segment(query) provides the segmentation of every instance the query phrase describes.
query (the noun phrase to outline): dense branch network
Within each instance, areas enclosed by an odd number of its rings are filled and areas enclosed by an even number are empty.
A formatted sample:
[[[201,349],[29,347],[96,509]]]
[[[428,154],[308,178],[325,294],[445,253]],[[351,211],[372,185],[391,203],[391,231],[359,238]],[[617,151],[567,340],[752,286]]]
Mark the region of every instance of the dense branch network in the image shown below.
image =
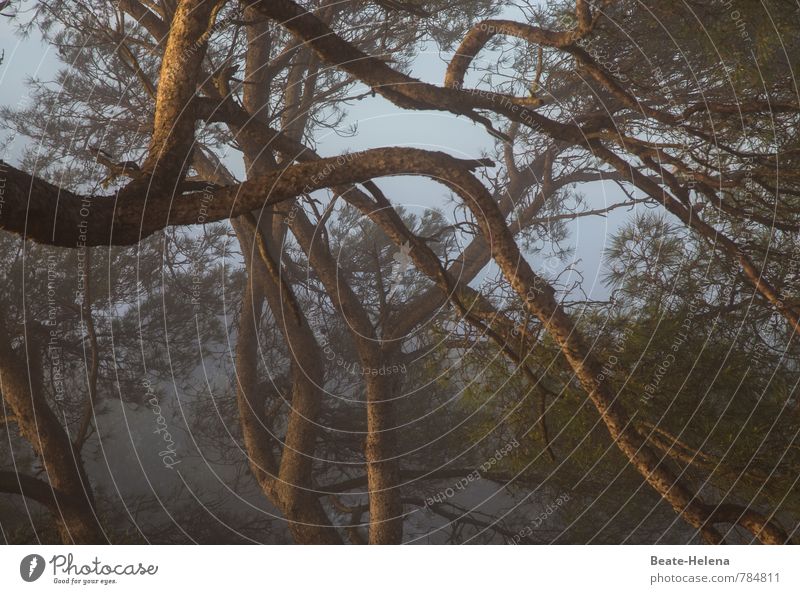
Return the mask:
[[[528,383],[538,385],[538,375],[524,364],[527,354],[509,347],[512,322],[501,317],[467,285],[491,257],[525,309],[549,333],[625,458],[672,508],[711,543],[724,540],[717,524],[739,524],[764,543],[786,542],[789,538],[773,518],[743,506],[706,504],[667,463],[668,454],[654,446],[646,431],[638,428],[601,372],[602,367],[550,282],[533,270],[518,246],[516,235],[534,223],[542,205],[564,186],[582,181],[609,180],[629,184],[648,200],[659,204],[740,268],[753,290],[779,311],[795,330],[800,329],[800,313],[766,277],[752,257],[725,230],[705,221],[690,199],[690,186],[728,215],[739,216],[742,212],[722,195],[742,178],[716,176],[698,166],[696,155],[677,157],[668,141],[639,139],[616,122],[624,110],[701,145],[714,145],[730,159],[748,159],[758,165],[755,181],[765,184],[772,157],[760,150],[728,147],[688,118],[705,110],[721,116],[765,109],[765,105],[689,104],[680,115],[638,97],[598,62],[583,44],[615,1],[592,3],[577,0],[570,27],[557,31],[496,18],[478,23],[466,34],[449,64],[442,87],[420,81],[369,55],[334,32],[327,22],[333,14],[315,15],[290,0],[255,1],[246,6],[247,15],[267,18],[295,36],[323,63],[340,70],[403,109],[444,111],[473,120],[510,145],[512,136],[497,129],[498,116],[547,138],[557,152],[580,149],[605,168],[552,179],[553,154],[545,153],[537,165],[544,169],[542,193],[512,222],[507,221],[516,203],[496,198],[472,172],[494,164],[487,160],[465,160],[440,152],[410,148],[387,147],[323,158],[304,145],[296,129],[275,130],[256,116],[260,100],[248,89],[243,107],[222,84],[209,84],[204,60],[209,37],[225,2],[200,0],[180,2],[169,26],[136,0],[119,3],[164,48],[156,95],[152,138],[142,165],[118,163],[98,152],[111,173],[131,180],[111,195],[85,195],[56,186],[5,163],[0,163],[5,189],[0,228],[36,242],[63,247],[133,245],[168,226],[188,226],[232,219],[241,242],[249,242],[251,278],[244,309],[294,303],[296,329],[282,328],[287,343],[300,345],[313,355],[319,349],[273,251],[281,240],[278,222],[287,222],[336,307],[361,335],[376,341],[373,325],[351,290],[340,291],[332,255],[314,243],[315,224],[296,210],[299,197],[330,188],[381,228],[397,245],[408,245],[413,264],[436,286],[415,303],[427,304],[396,323],[401,335],[446,299],[468,323],[489,335],[514,363],[524,367]],[[261,400],[251,397],[255,378],[244,377],[237,393],[251,465],[261,485],[290,518],[296,539],[338,541],[314,495],[306,449],[313,451],[314,385],[304,394],[296,376],[294,405],[306,416],[291,416],[282,459],[272,457],[273,436],[264,435]],[[559,113],[558,97],[512,95],[464,88],[465,74],[481,50],[497,35],[510,36],[572,57],[595,87],[604,91],[616,106],[592,118],[571,118]],[[409,230],[373,179],[403,175],[424,176],[445,185],[469,210],[481,234],[449,270],[429,246]],[[374,495],[398,488],[404,472],[386,463],[395,445],[378,436],[390,428],[391,408],[378,394],[392,386],[374,385],[368,393],[367,481],[370,487],[370,542],[398,542],[401,537],[402,498]],[[242,145],[254,148],[245,155],[254,174],[238,184],[226,176],[187,179],[188,169],[202,170],[195,130],[198,121],[225,124]],[[237,345],[241,359],[253,362],[258,319]],[[42,485],[25,478],[17,491],[54,507]],[[81,539],[97,539],[96,525],[75,522]],[[362,344],[361,361],[381,362],[369,344]],[[797,105],[784,101],[773,107],[782,113],[797,114]],[[361,478],[319,491],[339,493]],[[81,483],[75,476],[66,497],[74,497]],[[797,221],[778,224],[786,232],[797,231]],[[42,457],[54,455],[44,442],[37,449]],[[525,194],[534,182],[519,182],[518,194]],[[548,442],[543,410],[540,415],[546,446]],[[26,397],[15,400],[19,417]],[[253,215],[271,213],[264,224]],[[473,272],[459,281],[467,265]],[[5,490],[15,487],[4,477]]]

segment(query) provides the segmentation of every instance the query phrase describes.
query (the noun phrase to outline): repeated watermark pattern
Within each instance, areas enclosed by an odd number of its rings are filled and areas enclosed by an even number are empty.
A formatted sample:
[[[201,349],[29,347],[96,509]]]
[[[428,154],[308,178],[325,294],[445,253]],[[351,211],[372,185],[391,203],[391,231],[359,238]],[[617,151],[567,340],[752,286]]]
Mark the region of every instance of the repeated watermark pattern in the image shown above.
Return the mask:
[[[177,456],[175,442],[171,434],[158,397],[155,392],[149,380],[146,378],[142,380],[142,385],[145,390],[145,399],[155,417],[156,429],[152,432],[163,440],[162,448],[158,453],[164,466],[172,470],[176,465],[182,462]]]
[[[517,545],[524,539],[529,538],[534,535],[535,531],[539,528],[554,514],[568,502],[570,501],[570,495],[564,492],[550,503],[546,505],[542,511],[528,524],[520,530],[509,540],[509,544]]]
[[[474,482],[481,479],[483,476],[493,470],[498,463],[520,445],[516,438],[504,446],[496,450],[493,456],[484,461],[480,466],[462,478],[452,486],[440,491],[434,495],[425,498],[425,506],[427,507],[445,502],[456,494],[463,491]]]

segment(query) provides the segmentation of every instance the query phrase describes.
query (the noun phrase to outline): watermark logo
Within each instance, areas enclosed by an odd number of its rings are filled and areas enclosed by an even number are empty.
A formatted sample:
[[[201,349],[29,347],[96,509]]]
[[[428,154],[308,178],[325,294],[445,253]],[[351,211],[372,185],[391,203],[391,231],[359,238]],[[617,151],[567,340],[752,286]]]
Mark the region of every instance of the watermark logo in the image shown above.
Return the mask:
[[[34,582],[42,576],[45,568],[45,561],[43,557],[37,554],[30,554],[23,558],[20,564],[20,574],[23,580],[27,582]]]

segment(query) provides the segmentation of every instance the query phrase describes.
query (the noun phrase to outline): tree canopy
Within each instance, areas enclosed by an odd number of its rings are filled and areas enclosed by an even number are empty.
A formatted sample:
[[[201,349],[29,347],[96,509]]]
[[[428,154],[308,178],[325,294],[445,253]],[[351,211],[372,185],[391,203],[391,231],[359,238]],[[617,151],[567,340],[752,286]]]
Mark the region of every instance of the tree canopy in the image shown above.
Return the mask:
[[[60,67],[52,80],[29,80],[27,101],[0,106],[4,155],[0,165],[0,377],[4,444],[0,450],[0,526],[6,542],[294,542],[298,543],[505,542],[790,543],[800,527],[798,435],[800,164],[798,73],[800,31],[795,0],[662,3],[624,0],[472,1],[183,0],[43,1],[6,7],[11,24],[55,50]],[[597,270],[584,268],[585,253],[599,254]],[[382,121],[378,139],[364,132]]]

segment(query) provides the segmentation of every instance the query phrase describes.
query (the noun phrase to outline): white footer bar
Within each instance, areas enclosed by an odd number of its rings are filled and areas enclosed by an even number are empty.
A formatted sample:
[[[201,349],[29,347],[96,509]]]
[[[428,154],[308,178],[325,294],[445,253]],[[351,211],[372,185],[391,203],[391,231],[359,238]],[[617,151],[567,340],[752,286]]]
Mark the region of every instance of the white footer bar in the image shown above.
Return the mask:
[[[580,591],[625,593],[662,592],[800,592],[800,549],[795,547],[605,546],[418,546],[396,547],[246,546],[6,546],[0,548],[0,582],[5,592],[107,592],[115,594],[153,592],[215,592],[222,588],[257,587],[262,593],[300,587],[300,592],[324,592],[328,594],[351,594],[367,588],[379,594],[440,593],[537,592]]]

